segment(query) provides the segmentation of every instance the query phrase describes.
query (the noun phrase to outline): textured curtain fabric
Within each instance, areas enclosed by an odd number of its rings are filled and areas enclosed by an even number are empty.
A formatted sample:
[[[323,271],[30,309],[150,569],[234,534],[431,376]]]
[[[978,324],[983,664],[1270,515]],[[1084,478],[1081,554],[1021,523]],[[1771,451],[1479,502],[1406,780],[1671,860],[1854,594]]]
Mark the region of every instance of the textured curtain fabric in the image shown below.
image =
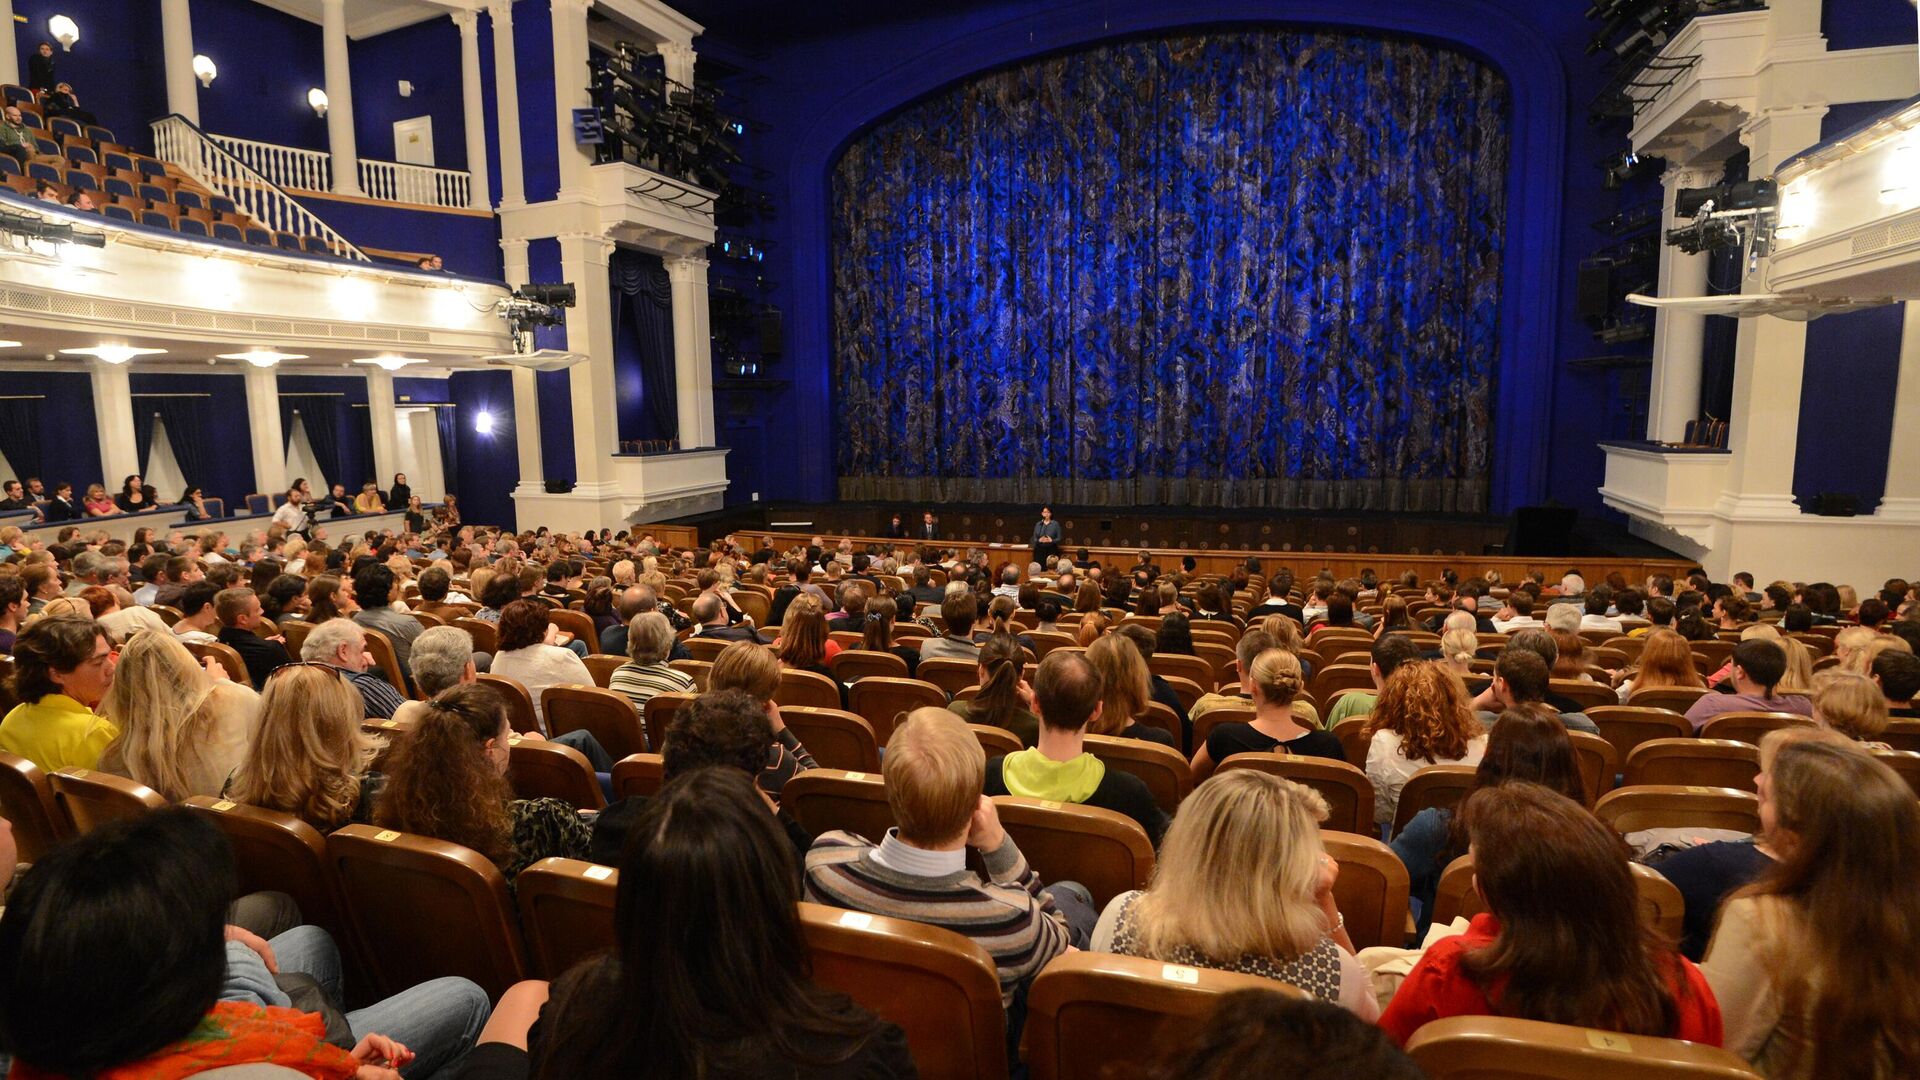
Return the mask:
[[[449,405],[434,409],[437,428],[437,435],[441,457],[443,481],[448,491],[456,493],[458,469],[458,409]]]
[[[199,434],[208,430],[207,397],[195,395],[148,396],[135,394],[133,398],[135,418],[136,456],[144,473],[150,466],[148,460],[152,442],[153,420],[156,415],[167,431],[169,445],[182,476],[188,485],[204,485],[208,482],[206,442]],[[117,494],[119,478],[108,478],[109,494]]]
[[[40,438],[39,412],[45,403],[42,399],[0,400],[0,453],[19,475],[2,479],[20,479],[24,485],[25,478],[41,475],[42,461]]]
[[[677,437],[677,386],[673,341],[671,282],[660,257],[620,248],[609,259],[610,282],[614,297],[614,353],[617,369],[637,371],[637,379],[619,378],[621,440],[662,441]]]
[[[1480,511],[1487,503],[1507,170],[1508,91],[1502,77],[1470,57],[1419,42],[1363,36],[1244,30],[1114,42],[994,72],[934,95],[875,127],[849,146],[832,175],[833,377],[841,497],[853,499],[1150,504]]]
[[[296,412],[305,431],[317,465],[322,475],[334,482],[347,484],[349,495],[358,494],[358,479],[341,476],[339,450],[339,426],[340,398],[323,394],[291,394],[280,396],[280,405],[284,439],[290,443]]]

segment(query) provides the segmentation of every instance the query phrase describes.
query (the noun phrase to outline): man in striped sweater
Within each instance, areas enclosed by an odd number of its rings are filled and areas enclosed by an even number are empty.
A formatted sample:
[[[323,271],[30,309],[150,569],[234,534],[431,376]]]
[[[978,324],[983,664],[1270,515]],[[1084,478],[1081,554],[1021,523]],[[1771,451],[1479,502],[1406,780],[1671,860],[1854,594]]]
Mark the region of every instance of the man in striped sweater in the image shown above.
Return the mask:
[[[840,830],[819,836],[805,860],[806,896],[809,901],[939,926],[972,938],[995,960],[1006,1005],[1035,973],[1074,943],[1084,946],[1095,912],[1080,886],[1065,882],[1046,890],[1000,823],[993,804],[983,793],[985,754],[977,740],[958,717],[942,708],[922,708],[911,713],[890,739],[883,764],[887,799],[898,824],[877,844]],[[966,848],[980,851],[989,881],[966,868]],[[1064,908],[1087,924],[1074,929]]]

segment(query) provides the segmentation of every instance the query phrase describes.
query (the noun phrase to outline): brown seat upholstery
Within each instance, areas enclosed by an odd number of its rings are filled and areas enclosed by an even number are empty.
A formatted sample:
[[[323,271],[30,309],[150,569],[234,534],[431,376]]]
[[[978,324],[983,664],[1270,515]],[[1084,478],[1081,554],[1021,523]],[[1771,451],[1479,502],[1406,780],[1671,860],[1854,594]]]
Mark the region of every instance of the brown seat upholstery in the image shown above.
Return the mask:
[[[782,705],[781,715],[786,725],[821,766],[853,771],[880,772],[880,755],[871,725],[857,714],[842,709]]]
[[[839,709],[843,703],[840,686],[830,677],[811,671],[789,668],[782,665],[778,684],[772,699],[780,706],[804,706],[818,708]]]
[[[1241,973],[1171,964],[1131,956],[1077,951],[1054,958],[1031,982],[1023,1041],[1032,1080],[1101,1080],[1127,1065],[1156,1059],[1168,1046],[1181,1044],[1208,1017],[1220,995],[1239,990],[1264,990],[1304,999],[1307,994],[1287,984]]]
[[[1581,679],[1555,678],[1550,680],[1549,687],[1550,693],[1568,698],[1578,703],[1584,713],[1585,709],[1617,705],[1619,700],[1616,691],[1604,682],[1591,682]]]
[[[1017,752],[1024,747],[1018,737],[1011,732],[998,727],[971,723],[967,725],[981,744],[988,758]]]
[[[1693,737],[1693,729],[1682,713],[1665,708],[1614,705],[1588,710],[1586,714],[1600,730],[1600,735],[1613,745],[1619,763],[1624,764],[1639,744],[1654,739]]]
[[[1890,767],[1920,796],[1920,753],[1900,750],[1876,750],[1871,752],[1875,759]]]
[[[1391,835],[1396,836],[1419,811],[1431,807],[1452,810],[1473,787],[1478,766],[1458,764],[1434,764],[1421,767],[1405,784],[1396,807]]]
[[[1760,765],[1757,746],[1729,739],[1677,738],[1650,740],[1637,747],[1625,767],[1625,786],[1663,785],[1701,785],[1757,792],[1757,777]]]
[[[1569,731],[1568,736],[1576,757],[1586,795],[1586,805],[1590,809],[1604,793],[1613,787],[1615,776],[1620,770],[1620,761],[1612,743],[1600,736],[1580,731]]]
[[[1004,1080],[1007,1076],[1005,1016],[995,964],[979,944],[954,932],[914,922],[802,903],[799,916],[811,955],[815,983],[851,996],[858,1004],[903,1029],[921,1080]]]
[[[699,660],[674,660],[669,662],[669,667],[687,674],[693,679],[696,692],[704,693],[708,687],[713,663],[709,661]]]
[[[1896,750],[1920,752],[1920,719],[1895,718],[1890,720],[1886,729],[1881,733],[1879,740],[1886,743]]]
[[[593,618],[583,612],[559,608],[550,608],[547,614],[548,622],[574,638],[586,643],[589,653],[596,653],[600,652],[598,635]]]
[[[783,786],[780,803],[806,830],[817,836],[830,831],[845,830],[877,844],[895,824],[891,808],[887,802],[883,779],[878,773],[820,768],[797,773]]]
[[[754,626],[761,627],[767,626],[771,611],[771,600],[769,596],[750,587],[740,586],[729,596],[743,613],[752,618]]]
[[[1595,807],[1595,816],[1621,834],[1656,828],[1714,828],[1757,834],[1760,828],[1758,795],[1740,790],[1700,785],[1650,785],[1622,787],[1602,798]]]
[[[1652,868],[1634,863],[1629,866],[1634,876],[1642,910],[1652,925],[1671,940],[1678,941],[1683,934],[1684,900],[1677,887]],[[1470,918],[1487,909],[1473,883],[1473,860],[1470,853],[1454,859],[1443,872],[1437,885],[1433,911],[1433,922],[1443,925],[1458,917]]]
[[[1212,731],[1218,726],[1228,723],[1250,723],[1255,719],[1256,710],[1250,701],[1243,705],[1223,705],[1217,708],[1211,708],[1201,715],[1192,719],[1192,739],[1195,752],[1206,743]]]
[[[1787,727],[1813,727],[1815,722],[1808,717],[1793,713],[1765,711],[1733,711],[1719,714],[1706,722],[1699,732],[1702,739],[1735,740],[1757,746],[1760,738],[1769,732]]]
[[[365,961],[346,913],[328,858],[325,837],[308,823],[290,814],[203,796],[192,796],[182,804],[190,813],[206,818],[226,836],[232,848],[240,893],[275,891],[288,894],[298,906],[302,921],[322,927],[334,936],[344,954],[363,966]]]
[[[662,756],[656,753],[642,753],[629,755],[615,762],[612,779],[616,799],[637,796],[653,796],[664,783],[664,764]]]
[[[1323,829],[1349,833],[1364,834],[1373,831],[1374,792],[1370,780],[1360,767],[1327,758],[1277,753],[1247,753],[1233,754],[1219,765],[1220,770],[1237,769],[1252,769],[1287,779],[1320,792],[1329,805],[1329,818],[1322,825]]]
[[[167,626],[172,627],[185,617],[183,612],[177,607],[166,605],[155,604],[150,605],[150,609],[160,616]],[[289,640],[289,650],[293,651],[291,638]]]
[[[377,994],[385,997],[432,978],[455,975],[477,982],[495,1000],[514,983],[526,977],[527,966],[505,879],[494,864],[468,848],[440,840],[362,825],[348,825],[327,837],[328,860],[339,882],[349,919],[365,948]]]
[[[532,976],[553,980],[590,954],[616,945],[615,906],[619,872],[613,868],[573,859],[545,858],[522,871],[515,883],[515,893]]]
[[[62,811],[58,808],[47,776],[27,758],[0,750],[0,817],[5,817],[12,827],[20,861],[30,863],[36,861],[69,835],[70,827]]]
[[[1071,647],[1076,644],[1075,638],[1068,633],[1031,630],[1026,635],[1033,644],[1034,652],[1038,658],[1044,659],[1047,654],[1058,648]]]
[[[388,682],[405,697],[422,697],[417,692],[410,694],[398,658],[391,641],[383,632],[375,628],[363,626],[365,634],[367,652]]]
[[[1179,716],[1169,706],[1157,701],[1150,701],[1145,703],[1144,711],[1136,717],[1136,722],[1160,729],[1171,735],[1176,746],[1184,746],[1185,735]]]
[[[1094,896],[1095,907],[1103,908],[1117,894],[1147,886],[1154,863],[1154,848],[1139,823],[1121,813],[1097,807],[1012,796],[997,796],[993,800],[1003,826],[1043,882],[1077,881]]]
[[[915,677],[920,681],[934,685],[949,697],[961,689],[975,684],[978,680],[978,665],[975,661],[956,658],[930,658],[921,660],[917,666]]]
[[[439,616],[423,611],[416,610],[408,613],[416,620],[421,623],[423,630],[446,626],[446,621]]]
[[[1158,804],[1171,815],[1192,788],[1191,771],[1185,758],[1172,748],[1137,738],[1100,736],[1090,734],[1085,737],[1085,750],[1104,762],[1109,769],[1134,775],[1144,782]]]
[[[587,730],[614,759],[652,749],[647,742],[640,714],[625,694],[598,687],[575,685],[550,686],[542,693],[541,706],[550,734],[557,736],[576,730]]]
[[[1683,716],[1700,697],[1712,692],[1705,688],[1673,687],[1654,687],[1643,689],[1637,688],[1630,693],[1627,704],[1636,707],[1669,709]]]
[[[610,679],[613,672],[630,660],[624,656],[600,653],[593,653],[582,659],[591,674],[595,685],[602,688],[610,687]]]
[[[1371,836],[1323,830],[1320,836],[1328,853],[1341,865],[1334,889],[1335,900],[1356,950],[1375,945],[1403,946],[1407,933],[1408,904],[1410,881],[1406,867],[1387,845]]]
[[[1461,1016],[1430,1022],[1417,1031],[1406,1046],[1409,1054],[1431,1080],[1485,1080],[1521,1076],[1537,1080],[1595,1080],[1630,1077],[1634,1080],[1759,1080],[1760,1075],[1730,1051],[1695,1043],[1501,1017]]]
[[[718,638],[696,636],[685,639],[684,644],[692,658],[711,662],[717,659],[720,653],[734,642]]]
[[[1694,656],[1696,666],[1704,676],[1717,670],[1729,660],[1736,645],[1736,641],[1720,640],[1694,641],[1687,643]]]
[[[475,618],[456,618],[450,625],[466,630],[473,640],[475,651],[491,652],[497,651],[498,632],[496,624]]]
[[[1238,679],[1234,645],[1201,639],[1197,631],[1194,648],[1195,655],[1208,662],[1213,670],[1214,678],[1212,687]]]
[[[296,659],[300,658],[305,639],[314,626],[302,619],[287,619],[280,626],[280,633],[285,639],[285,647],[290,656]]]
[[[590,762],[579,750],[553,741],[525,737],[516,734],[509,739],[510,760],[508,777],[518,798],[525,799],[553,797],[580,809],[602,809],[605,805],[605,798]]]
[[[1372,717],[1368,714],[1346,718],[1334,726],[1330,732],[1341,742],[1347,762],[1363,769],[1371,746],[1371,737],[1366,732]]]
[[[1149,671],[1162,677],[1187,679],[1204,691],[1210,691],[1217,685],[1218,681],[1213,665],[1207,660],[1195,655],[1154,652],[1148,660]]]
[[[890,652],[856,649],[845,649],[836,655],[828,665],[835,679],[842,683],[851,683],[861,678],[872,677],[907,678],[909,673],[906,661],[901,657]]]
[[[648,747],[655,753],[662,752],[674,717],[681,708],[692,702],[697,695],[680,693],[658,693],[649,698],[644,713],[644,725],[648,738]]]
[[[1205,685],[1185,675],[1162,675],[1163,679],[1174,692],[1185,708],[1190,711],[1199,698],[1213,689],[1213,685]]]
[[[96,770],[67,767],[56,771],[48,777],[56,810],[72,835],[83,835],[106,823],[137,817],[149,811],[165,807],[168,803],[160,794],[133,780]]]
[[[479,683],[492,688],[502,695],[506,703],[510,724],[514,731],[524,734],[541,732],[531,695],[523,684],[512,677],[481,672],[477,677]]]
[[[250,676],[242,659],[236,650],[230,646],[215,642],[184,642],[188,650],[198,661],[210,657],[216,659],[226,671],[231,680],[246,686],[252,686]]]
[[[890,739],[897,716],[923,706],[946,707],[948,697],[939,687],[920,679],[865,678],[849,687],[849,708],[866,719],[873,727],[877,742],[882,746]]]

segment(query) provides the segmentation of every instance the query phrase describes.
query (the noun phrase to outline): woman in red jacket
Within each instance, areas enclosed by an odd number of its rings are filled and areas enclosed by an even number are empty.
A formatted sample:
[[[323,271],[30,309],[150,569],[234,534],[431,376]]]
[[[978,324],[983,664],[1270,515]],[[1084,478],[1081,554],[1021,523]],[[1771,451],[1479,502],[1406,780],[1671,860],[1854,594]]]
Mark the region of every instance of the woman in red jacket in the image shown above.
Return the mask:
[[[1464,807],[1477,888],[1489,910],[1473,918],[1467,933],[1435,943],[1411,972],[1379,1020],[1386,1032],[1403,1045],[1424,1023],[1450,1016],[1494,1015],[1722,1045],[1721,1010],[1701,972],[1645,921],[1623,842],[1575,801],[1545,787],[1524,781],[1475,791]]]

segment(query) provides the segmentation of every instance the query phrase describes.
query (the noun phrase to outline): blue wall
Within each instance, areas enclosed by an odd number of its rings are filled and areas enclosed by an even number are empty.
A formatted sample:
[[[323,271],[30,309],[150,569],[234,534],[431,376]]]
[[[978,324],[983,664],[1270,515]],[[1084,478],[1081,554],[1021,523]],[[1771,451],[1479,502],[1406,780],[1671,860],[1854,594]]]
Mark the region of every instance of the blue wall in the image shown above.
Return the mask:
[[[42,475],[50,492],[57,481],[72,482],[78,495],[91,483],[103,481],[96,420],[90,375],[84,373],[21,371],[0,371],[0,395],[45,395],[40,405],[39,430],[43,468]]]
[[[324,198],[303,197],[297,200],[355,244],[388,250],[431,252],[442,255],[446,271],[499,282],[503,272],[497,217],[457,213],[446,213]]]
[[[350,44],[350,66],[354,100],[356,144],[361,158],[396,161],[392,124],[425,115],[432,117],[435,167],[450,169],[467,169],[458,29],[445,15]],[[412,96],[401,98],[397,84],[403,80],[413,83]]]
[[[544,4],[515,4],[514,9],[515,60],[519,86],[520,137],[524,166],[525,196],[530,203],[553,199],[559,188],[559,170],[556,137],[556,99],[550,7]],[[587,76],[583,71],[575,76],[583,85]]]
[[[309,89],[325,86],[321,27],[249,0],[191,0],[195,48],[216,63],[219,73],[212,86],[199,91],[201,126],[205,131],[287,146],[323,150],[327,149],[327,121],[316,116],[306,101]],[[157,112],[164,104],[164,91],[153,103]],[[159,64],[157,37],[150,47]]]
[[[186,438],[203,442],[206,474],[186,479],[204,488],[207,495],[221,498],[229,508],[242,505],[245,495],[255,490],[252,454],[244,378],[237,374],[186,374],[144,373],[130,372],[136,429],[141,425],[151,426],[153,409],[142,404],[140,394],[208,393],[204,415],[215,422],[204,432],[168,432],[169,441],[176,446]],[[163,490],[158,493],[163,503],[176,499],[182,492]],[[141,466],[150,467],[151,458]],[[115,482],[109,490],[118,490]]]
[[[21,77],[27,75],[27,58],[42,40],[52,40],[45,26],[52,15],[66,14],[79,26],[80,38],[71,52],[62,52],[57,42],[54,46],[58,78],[71,83],[83,106],[93,113],[125,143],[144,150],[151,150],[150,121],[164,113],[164,70],[158,45],[160,38],[159,3],[124,0],[14,0],[13,11],[27,21],[15,27]]]
[[[1913,6],[1904,0],[1823,0],[1821,30],[1827,38],[1828,49],[1835,50],[1915,44],[1917,26]]]
[[[539,372],[536,377],[538,394],[543,473],[542,479],[574,481],[577,477],[573,446],[573,421],[569,371]],[[562,282],[560,250],[557,239],[541,239],[529,243],[529,269],[531,281],[535,283]],[[567,348],[566,329],[562,326],[536,330],[535,341],[537,348]]]

